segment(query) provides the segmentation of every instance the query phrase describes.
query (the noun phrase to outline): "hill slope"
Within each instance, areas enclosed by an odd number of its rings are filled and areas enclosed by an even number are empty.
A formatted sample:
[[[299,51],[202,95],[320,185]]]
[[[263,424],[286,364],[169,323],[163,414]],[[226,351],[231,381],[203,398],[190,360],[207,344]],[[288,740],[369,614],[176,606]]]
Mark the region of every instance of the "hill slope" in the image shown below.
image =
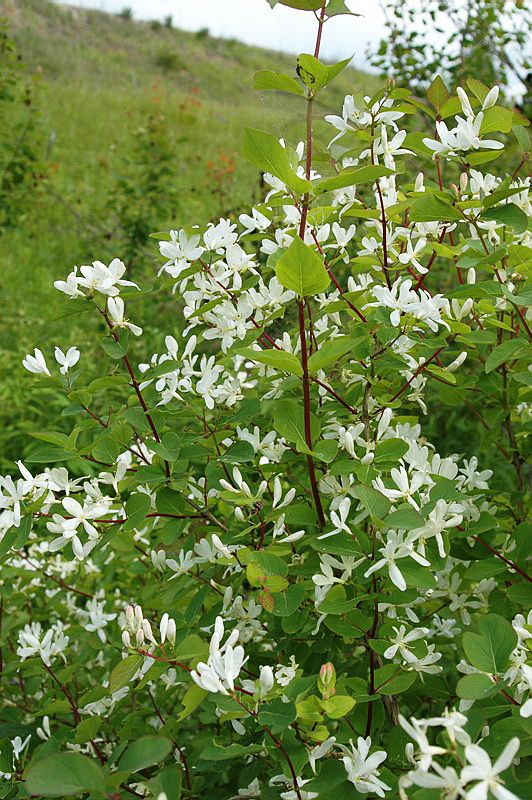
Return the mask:
[[[47,161],[48,177],[16,225],[0,235],[0,287],[7,310],[0,322],[0,423],[18,442],[21,420],[38,412],[27,407],[22,389],[29,378],[19,364],[23,355],[35,346],[81,344],[84,335],[76,319],[57,320],[60,299],[52,281],[65,276],[74,265],[120,257],[128,260],[128,247],[150,232],[195,223],[245,210],[262,196],[258,170],[240,156],[243,127],[249,125],[300,140],[305,129],[304,104],[297,97],[253,91],[253,72],[266,68],[294,74],[295,58],[239,43],[125,19],[101,12],[55,5],[47,0],[11,0],[0,3],[0,15],[6,17],[20,56],[29,74],[39,71],[43,79],[40,94],[40,150]],[[349,69],[344,71],[316,108],[317,121],[327,113],[339,113],[344,95],[361,88],[370,93],[377,88],[377,79]],[[153,271],[154,242],[145,239],[139,268]],[[328,125],[322,140],[331,136]]]

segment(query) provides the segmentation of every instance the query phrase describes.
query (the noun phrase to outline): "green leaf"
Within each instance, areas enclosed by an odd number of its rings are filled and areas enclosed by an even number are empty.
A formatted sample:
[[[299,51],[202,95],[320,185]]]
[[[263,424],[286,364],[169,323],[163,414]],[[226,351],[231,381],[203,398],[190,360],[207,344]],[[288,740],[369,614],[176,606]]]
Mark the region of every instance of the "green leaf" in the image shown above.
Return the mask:
[[[156,497],[156,509],[159,513],[178,516],[184,513],[185,502],[181,493],[169,487],[163,487],[158,490]]]
[[[13,770],[13,746],[9,738],[5,737],[0,742],[0,772],[5,773],[11,773]]]
[[[172,742],[165,737],[155,736],[144,736],[130,744],[120,760],[118,766],[118,771],[131,772],[136,772],[158,763],[165,759],[172,749]]]
[[[429,101],[436,109],[439,112],[444,103],[449,99],[450,93],[441,77],[437,74],[427,91],[427,97]]]
[[[359,485],[353,488],[353,494],[360,500],[371,516],[380,519],[384,519],[388,513],[391,505],[390,500],[377,490],[369,486]]]
[[[112,694],[127,685],[139,669],[143,662],[143,657],[133,654],[121,660],[111,672],[109,683],[109,693]]]
[[[254,77],[254,88],[257,90],[276,90],[288,92],[299,95],[304,95],[305,93],[303,88],[294,78],[274,72],[275,71],[265,69],[257,72]]]
[[[348,168],[342,171],[335,176],[321,181],[313,186],[313,193],[318,196],[324,192],[375,181],[378,178],[394,174],[394,170],[380,165],[371,165],[361,168]]]
[[[162,793],[166,794],[167,800],[179,800],[181,794],[182,772],[181,768],[174,768],[170,767],[159,772],[148,784],[153,797],[158,798]]]
[[[390,438],[378,443],[375,449],[375,454],[374,461],[375,465],[379,467],[384,464],[387,464],[391,462],[396,463],[405,455],[409,448],[409,446],[404,440],[396,438]]]
[[[350,600],[346,599],[346,593],[344,587],[341,585],[333,585],[329,590],[318,607],[319,613],[332,614],[343,614],[352,610],[359,600],[354,599]]]
[[[343,0],[329,0],[326,7],[325,16],[330,17],[338,15],[362,16],[353,12],[348,8]]]
[[[96,734],[102,725],[102,721],[101,717],[94,715],[82,720],[76,727],[75,738],[77,743],[88,743]]]
[[[484,111],[484,116],[480,131],[481,135],[493,132],[509,133],[515,120],[513,111],[499,106],[492,106]]]
[[[229,446],[223,455],[223,461],[234,464],[250,462],[254,459],[255,453],[253,446],[248,441],[236,441]]]
[[[127,353],[127,339],[122,342],[116,340],[110,336],[103,339],[100,343],[102,348],[107,355],[116,360],[123,358]]]
[[[120,453],[121,449],[117,441],[110,436],[106,436],[97,441],[92,449],[92,456],[98,461],[110,464],[114,464]]]
[[[132,530],[140,525],[145,519],[151,508],[151,500],[149,496],[141,491],[131,495],[127,501],[125,507],[127,518],[123,525],[123,530],[127,531]]]
[[[174,651],[175,658],[180,661],[186,661],[201,658],[206,658],[208,655],[208,645],[198,634],[190,634],[177,644]]]
[[[408,531],[420,528],[424,525],[425,521],[421,515],[412,508],[408,503],[403,508],[397,509],[387,516],[383,521],[385,525],[395,529]]]
[[[482,673],[474,673],[460,678],[457,684],[456,691],[459,697],[465,699],[482,699],[494,695],[498,691],[496,685],[490,677]]]
[[[513,339],[502,343],[493,349],[487,358],[484,366],[484,370],[486,374],[490,373],[502,364],[512,360],[527,352],[530,348],[529,344],[519,339]]]
[[[115,375],[95,379],[87,386],[86,391],[90,392],[94,392],[106,389],[118,388],[120,387],[127,386],[129,382],[125,376]]]
[[[323,719],[323,705],[322,700],[315,695],[311,695],[296,703],[296,707],[297,715],[299,718],[309,722],[321,722]]]
[[[280,4],[288,7],[300,10],[311,11],[315,11],[321,9],[323,5],[323,0],[277,0]]]
[[[471,664],[479,670],[495,675],[502,671],[507,667],[510,655],[517,643],[518,637],[511,624],[501,616],[494,614],[488,614],[480,619],[478,626],[480,633],[465,632],[462,639],[465,654]]]
[[[271,703],[261,711],[258,716],[258,721],[260,725],[264,725],[274,734],[280,733],[291,725],[296,720],[296,708],[293,702],[285,703],[279,698]]]
[[[346,780],[346,771],[342,761],[332,758],[327,759],[323,759],[319,775],[313,778],[306,785],[306,791],[312,792],[317,794],[319,798],[324,798],[325,794]],[[336,793],[337,798],[345,797],[349,797],[350,789],[342,793],[339,789]]]
[[[182,701],[184,707],[176,719],[176,722],[179,723],[192,714],[201,704],[208,695],[208,691],[203,689],[196,685],[192,685],[186,692]]]
[[[250,348],[237,351],[240,355],[278,370],[286,372],[297,376],[302,376],[303,372],[299,359],[295,356],[282,350],[278,350],[274,349],[257,351]]]
[[[282,592],[286,589],[289,584],[288,580],[284,577],[275,575],[271,576],[267,576],[264,581],[263,585],[266,590],[272,593],[278,593]]]
[[[283,287],[293,291],[301,297],[312,296],[319,294],[325,291],[329,285],[330,279],[322,258],[296,235],[290,245],[277,261],[276,268],[276,277]]]
[[[68,796],[85,792],[94,792],[101,795],[105,794],[105,776],[99,765],[86,756],[75,753],[58,753],[46,757],[34,763],[24,774],[26,791],[28,795],[43,796]]]
[[[288,574],[288,568],[286,563],[276,555],[266,550],[259,550],[261,551],[256,551],[251,554],[251,560],[259,565],[267,576],[272,576],[276,575],[284,577]]]
[[[299,451],[305,453],[311,452],[308,448],[305,439],[304,410],[301,403],[286,399],[280,399],[275,405],[273,418],[274,428],[280,436],[283,436],[292,442],[295,442]],[[321,427],[317,418],[314,414],[311,414],[311,435],[313,440],[316,440],[320,433]]]
[[[292,615],[299,607],[305,598],[305,587],[301,584],[291,584],[284,592],[275,598],[275,604],[273,612],[272,612],[274,616],[285,617]]]
[[[315,374],[318,370],[335,363],[344,355],[348,352],[354,358],[362,359],[367,357],[369,350],[369,338],[365,335],[357,338],[345,337],[340,337],[327,341],[320,345],[318,350],[312,354],[308,360],[308,369],[310,374]]]
[[[237,743],[233,743],[225,747],[218,744],[213,740],[203,745],[201,749],[201,758],[210,761],[219,761],[237,758],[241,759],[252,754],[260,752],[264,748],[260,745],[244,745]]]
[[[499,222],[510,228],[514,229],[518,235],[526,231],[528,226],[528,217],[515,203],[508,203],[500,206],[493,207],[483,211],[480,215],[480,220],[487,220]]]
[[[338,444],[335,440],[329,439],[323,439],[314,444],[314,452],[318,458],[326,463],[330,463],[335,459],[338,452]]]
[[[328,717],[332,719],[339,719],[347,715],[357,703],[355,699],[346,695],[335,695],[332,697],[323,701],[323,707]]]
[[[397,664],[389,664],[376,670],[374,680],[376,689],[375,691],[383,695],[388,695],[399,694],[405,691],[413,684],[417,677],[415,672],[404,672]]]
[[[463,219],[463,215],[449,203],[434,194],[426,193],[416,200],[410,208],[409,217],[412,222],[427,222],[434,221],[445,222],[459,220]]]
[[[309,191],[311,187],[310,182],[302,179],[296,174],[290,163],[288,154],[286,150],[273,135],[251,128],[246,128],[244,137],[243,152],[248,159],[262,170],[272,174],[282,181],[297,194],[303,194]]]
[[[324,87],[329,83],[342,71],[346,68],[351,59],[349,58],[331,66],[325,66],[316,57],[306,54],[301,54],[297,60],[297,70],[298,74],[308,88],[312,91],[316,91]]]

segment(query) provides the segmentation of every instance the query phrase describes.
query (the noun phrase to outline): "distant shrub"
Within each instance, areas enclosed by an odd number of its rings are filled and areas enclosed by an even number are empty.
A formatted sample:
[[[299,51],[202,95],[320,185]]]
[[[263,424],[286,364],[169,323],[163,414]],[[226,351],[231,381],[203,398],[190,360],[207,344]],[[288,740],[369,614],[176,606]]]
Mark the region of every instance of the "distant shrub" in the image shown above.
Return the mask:
[[[186,65],[182,60],[174,49],[167,47],[163,48],[156,54],[154,62],[157,67],[168,72],[175,72],[187,69]]]
[[[131,8],[132,7],[125,7],[119,12],[118,12],[117,16],[124,20],[129,21],[133,20],[133,12]]]
[[[199,29],[196,34],[196,38],[201,39],[207,38],[210,34],[209,28],[208,27],[204,27],[204,28]]]
[[[164,26],[170,30],[173,26],[173,19],[172,15],[167,15],[164,19]]]
[[[158,20],[153,20],[151,21],[150,22],[150,29],[154,31],[157,31],[161,29],[162,25],[162,23]]]

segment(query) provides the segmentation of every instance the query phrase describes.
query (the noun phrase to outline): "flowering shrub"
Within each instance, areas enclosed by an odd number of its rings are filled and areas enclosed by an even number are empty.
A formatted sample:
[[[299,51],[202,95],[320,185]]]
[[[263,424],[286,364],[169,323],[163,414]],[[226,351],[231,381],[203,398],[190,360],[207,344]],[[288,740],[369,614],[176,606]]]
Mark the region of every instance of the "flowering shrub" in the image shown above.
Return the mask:
[[[239,218],[171,232],[160,242],[159,290],[185,322],[145,364],[130,355],[142,332],[134,311],[141,288],[127,278],[121,260],[76,268],[56,284],[71,312],[94,312],[102,320],[102,377],[84,385],[82,347],[56,348],[55,364],[37,348],[23,360],[25,368],[64,395],[72,433],[37,432],[42,444],[15,477],[1,477],[3,714],[0,746],[4,796],[177,797],[298,799],[356,796],[524,800],[530,775],[532,658],[526,456],[530,385],[530,289],[525,286],[532,259],[530,180],[519,175],[528,157],[523,119],[497,104],[497,90],[472,81],[452,95],[437,77],[424,104],[391,84],[372,97],[347,96],[341,115],[328,116],[332,142],[318,150],[312,136],[314,99],[348,62],[326,67],[318,59],[322,30],[329,16],[348,11],[339,0],[287,0],[283,4],[317,13],[316,54],[299,56],[298,79],[263,70],[256,75],[257,88],[289,91],[307,101],[307,137],[295,147],[253,128],[245,131],[244,154],[262,170],[269,189],[264,203]],[[486,430],[490,444],[475,456],[459,437],[440,453],[423,436],[423,421],[440,404]],[[524,153],[511,176],[495,175],[478,169],[496,158],[513,129]],[[419,108],[436,122],[433,138],[398,126]]]

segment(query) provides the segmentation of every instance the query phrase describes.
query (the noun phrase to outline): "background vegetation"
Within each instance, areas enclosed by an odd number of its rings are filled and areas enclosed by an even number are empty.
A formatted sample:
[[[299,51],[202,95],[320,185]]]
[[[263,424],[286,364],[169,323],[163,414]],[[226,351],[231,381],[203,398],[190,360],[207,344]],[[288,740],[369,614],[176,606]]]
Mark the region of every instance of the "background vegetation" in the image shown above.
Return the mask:
[[[6,167],[16,153],[24,185],[0,226],[0,284],[4,310],[0,324],[0,472],[33,447],[24,431],[46,426],[46,417],[62,413],[49,391],[38,388],[28,394],[32,381],[21,366],[21,357],[35,346],[82,344],[81,330],[59,318],[61,300],[52,283],[76,265],[120,257],[135,271],[153,274],[156,249],[149,233],[238,213],[263,196],[258,169],[235,157],[240,150],[243,125],[248,124],[279,134],[290,129],[296,142],[304,130],[304,105],[296,114],[291,98],[253,91],[252,74],[258,69],[295,70],[295,58],[228,40],[212,38],[207,31],[187,33],[157,22],[141,22],[118,15],[55,5],[47,0],[13,0],[0,4],[0,14],[5,20],[5,41],[15,47],[3,55],[2,74],[12,74],[12,92],[0,96],[0,116],[3,126],[0,172],[5,186]],[[348,69],[317,105],[316,119],[338,111],[345,94],[358,89],[371,94],[380,83],[379,79]],[[156,312],[158,322],[173,311],[161,303]],[[88,352],[84,367],[90,371],[91,358]]]

